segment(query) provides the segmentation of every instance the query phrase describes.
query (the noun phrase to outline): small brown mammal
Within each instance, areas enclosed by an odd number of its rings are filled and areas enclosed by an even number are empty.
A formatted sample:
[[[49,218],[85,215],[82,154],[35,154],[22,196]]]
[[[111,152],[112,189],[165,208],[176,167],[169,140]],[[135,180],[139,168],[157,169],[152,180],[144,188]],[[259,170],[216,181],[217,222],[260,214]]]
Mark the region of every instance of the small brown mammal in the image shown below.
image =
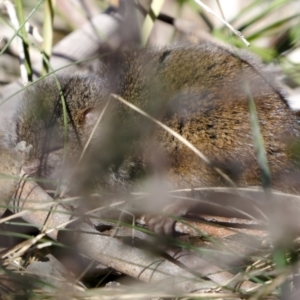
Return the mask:
[[[159,49],[150,49],[125,51],[103,61],[103,69],[99,75],[84,77],[75,76],[59,79],[64,96],[67,127],[65,132],[62,102],[55,80],[46,80],[28,89],[23,103],[16,115],[15,130],[10,137],[11,146],[23,140],[33,146],[32,155],[26,166],[29,173],[52,179],[64,178],[62,164],[64,146],[66,151],[66,165],[72,165],[77,161],[97,119],[108,101],[109,112],[105,114],[92,141],[84,162],[88,167],[80,173],[80,186],[92,186],[95,181],[102,189],[113,190],[120,190],[134,187],[141,177],[159,171],[167,182],[174,188],[189,188],[226,185],[223,179],[209,166],[172,135],[152,123],[136,112],[110,97],[111,92],[117,94],[153,116],[177,132],[207,156],[213,165],[220,168],[240,186],[259,185],[261,181],[253,143],[248,104],[249,90],[254,100],[274,185],[277,189],[293,191],[294,187],[285,187],[286,183],[280,179],[284,174],[288,174],[296,168],[296,163],[289,157],[289,143],[299,138],[300,132],[296,119],[280,91],[274,78],[259,65],[252,56],[241,52],[235,52],[211,43],[204,43],[198,46],[172,46]],[[171,224],[149,222],[156,231],[171,232]],[[178,214],[184,213],[189,209],[178,206]]]

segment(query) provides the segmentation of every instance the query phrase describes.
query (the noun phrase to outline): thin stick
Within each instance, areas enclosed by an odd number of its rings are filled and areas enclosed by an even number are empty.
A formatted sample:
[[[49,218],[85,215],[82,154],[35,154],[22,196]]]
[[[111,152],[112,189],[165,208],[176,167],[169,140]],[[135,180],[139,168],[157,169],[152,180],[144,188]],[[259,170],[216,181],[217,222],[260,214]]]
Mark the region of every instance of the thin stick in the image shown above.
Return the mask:
[[[204,4],[199,0],[194,0],[195,2],[209,13],[213,15],[219,20],[226,26],[236,35],[244,42],[247,47],[251,46],[250,45],[250,44],[242,34],[241,32],[233,28],[233,26],[231,25],[225,20],[221,17],[219,16],[212,10],[206,5]]]
[[[95,134],[95,132],[103,117],[107,109],[108,105],[110,101],[110,99],[108,99],[107,104],[106,102],[105,106],[102,111],[95,125],[94,126],[92,131],[87,142],[86,142],[82,152],[78,161],[78,163],[80,163],[88,147],[89,146],[92,139]]]

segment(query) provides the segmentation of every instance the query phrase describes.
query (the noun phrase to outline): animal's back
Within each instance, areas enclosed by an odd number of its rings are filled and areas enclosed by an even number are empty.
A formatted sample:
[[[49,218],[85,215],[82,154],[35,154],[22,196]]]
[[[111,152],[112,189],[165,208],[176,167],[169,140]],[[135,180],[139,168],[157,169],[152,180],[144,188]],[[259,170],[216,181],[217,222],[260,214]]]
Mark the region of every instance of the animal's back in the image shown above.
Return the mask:
[[[86,118],[94,108],[99,116],[106,102],[110,101],[113,107],[107,135],[95,140],[86,162],[87,166],[85,170],[87,180],[99,172],[105,186],[115,189],[116,185],[130,186],[139,175],[156,167],[156,159],[163,163],[163,172],[174,187],[212,186],[225,184],[218,174],[178,140],[164,130],[148,122],[140,115],[109,97],[109,93],[116,93],[147,112],[180,134],[206,155],[212,163],[230,175],[238,185],[256,185],[260,183],[260,177],[251,130],[248,97],[253,97],[270,166],[276,187],[285,189],[283,181],[275,179],[294,169],[295,163],[289,158],[289,141],[298,139],[300,134],[294,114],[289,108],[278,87],[276,81],[249,55],[240,52],[236,52],[208,43],[197,46],[171,46],[160,49],[126,50],[116,61],[112,59],[104,62],[107,70],[101,74],[104,78],[98,78],[94,75],[88,78],[73,76],[62,80],[68,112],[71,118],[69,122],[67,146],[71,149],[69,157],[71,162],[78,158],[91,130],[85,131]],[[47,81],[45,86],[41,84],[27,95],[26,109],[18,112],[17,131],[18,141],[24,140],[35,148],[35,159],[43,159],[43,168],[61,166],[62,151],[51,162],[49,154],[43,152],[64,147],[63,130],[62,103],[58,92],[50,93],[55,81]],[[43,101],[49,109],[46,123],[44,116],[37,116],[39,101]],[[52,129],[58,124],[59,132]],[[81,147],[73,146],[82,141]],[[42,93],[49,93],[47,97]]]
[[[297,163],[291,160],[290,147],[300,136],[299,126],[294,114],[288,106],[280,87],[270,72],[266,72],[262,66],[250,55],[240,52],[236,52],[211,44],[204,44],[199,46],[182,46],[161,49],[154,52],[143,51],[136,57],[136,62],[129,67],[128,75],[124,79],[124,84],[122,96],[129,101],[146,110],[184,137],[205,154],[214,165],[221,168],[239,185],[258,185],[261,181],[254,145],[252,130],[250,123],[249,98],[253,98],[256,108],[261,132],[275,186],[283,190],[294,190],[294,186],[289,189],[286,181],[282,180],[284,175],[288,176],[295,170]],[[216,173],[212,168],[208,166],[181,142],[162,129],[155,129],[153,136],[166,152],[167,172],[177,186],[186,187],[223,185],[224,181]],[[132,81],[132,74],[137,77]],[[126,80],[131,83],[126,85]]]

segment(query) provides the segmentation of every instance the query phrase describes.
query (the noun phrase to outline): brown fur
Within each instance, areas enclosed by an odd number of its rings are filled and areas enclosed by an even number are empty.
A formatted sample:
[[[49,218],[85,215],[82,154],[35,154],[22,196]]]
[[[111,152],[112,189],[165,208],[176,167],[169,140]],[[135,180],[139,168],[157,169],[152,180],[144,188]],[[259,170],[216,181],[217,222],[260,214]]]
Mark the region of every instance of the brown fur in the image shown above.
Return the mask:
[[[111,93],[115,93],[144,110],[179,133],[207,156],[214,166],[220,167],[226,173],[240,186],[259,185],[261,180],[253,144],[248,103],[248,87],[254,100],[271,172],[274,179],[273,185],[282,190],[295,191],[298,187],[288,186],[279,178],[295,169],[297,163],[289,159],[289,142],[298,139],[300,133],[296,118],[289,108],[277,83],[252,56],[207,43],[197,46],[173,46],[160,49],[132,50],[116,54],[104,61],[105,68],[102,72],[102,76],[60,78],[67,106],[68,124],[67,139],[64,139],[63,130],[62,104],[54,80],[46,80],[28,91],[23,105],[17,114],[16,125],[16,135],[10,140],[17,142],[24,140],[33,146],[33,154],[28,165],[39,162],[36,175],[55,179],[62,171],[62,149],[65,144],[67,152],[66,164],[75,164],[92,128],[91,124],[99,116]],[[83,167],[80,173],[80,187],[93,186],[95,181],[99,187],[112,191],[126,189],[135,185],[141,174],[154,173],[159,170],[172,187],[187,188],[225,185],[224,180],[183,144],[164,130],[155,126],[137,113],[115,100],[111,98],[110,109],[95,136],[89,151],[82,163]],[[180,208],[179,213],[186,212]],[[40,108],[45,106],[45,112]]]

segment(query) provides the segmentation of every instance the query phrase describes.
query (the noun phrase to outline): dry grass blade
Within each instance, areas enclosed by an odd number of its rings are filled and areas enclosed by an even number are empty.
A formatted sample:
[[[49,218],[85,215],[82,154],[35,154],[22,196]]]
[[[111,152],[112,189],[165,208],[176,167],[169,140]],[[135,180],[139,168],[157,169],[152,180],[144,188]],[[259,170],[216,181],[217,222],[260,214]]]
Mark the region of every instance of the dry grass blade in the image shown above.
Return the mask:
[[[211,163],[207,157],[192,144],[184,138],[179,134],[161,122],[151,116],[136,106],[124,99],[118,95],[114,94],[112,94],[112,98],[113,97],[119,101],[126,105],[132,109],[150,120],[168,132],[185,145],[199,157],[208,165],[211,166]],[[225,174],[218,168],[213,167],[215,171],[225,179],[230,185],[234,187],[235,185],[233,181]]]
[[[99,232],[86,224],[81,224],[76,239],[78,249],[87,256],[108,266],[112,266],[121,272],[137,278],[143,281],[159,282],[168,278],[173,281],[178,281],[176,287],[178,291],[184,292],[205,287],[216,288],[225,281],[228,281],[233,275],[210,265],[200,258],[197,258],[198,263],[204,267],[208,277],[211,276],[216,283],[210,283],[206,281],[200,281],[190,274],[179,267],[154,255],[128,245],[117,239],[107,236],[99,235]],[[37,201],[28,201],[28,198],[33,199],[37,199],[41,208],[44,201],[49,202],[49,196],[33,182],[27,181],[19,194],[23,202],[22,208],[28,212],[25,216],[27,221],[41,227],[48,215],[47,211],[41,210],[39,211],[36,206],[34,211],[31,204]],[[68,222],[68,213],[61,207],[56,207],[60,210],[51,216],[51,228],[44,232],[56,240],[56,229],[64,227]],[[255,286],[248,282],[244,282],[246,289]],[[20,250],[26,249],[33,244],[28,241],[25,247]],[[41,234],[33,240],[41,238],[44,234]],[[217,273],[217,276],[213,275]]]
[[[86,152],[87,149],[90,144],[92,139],[95,134],[96,130],[97,130],[98,126],[102,120],[104,115],[105,114],[107,109],[110,102],[110,98],[105,105],[98,118],[87,141],[86,144],[85,144],[79,159],[78,162],[79,163],[81,162],[83,157]]]

